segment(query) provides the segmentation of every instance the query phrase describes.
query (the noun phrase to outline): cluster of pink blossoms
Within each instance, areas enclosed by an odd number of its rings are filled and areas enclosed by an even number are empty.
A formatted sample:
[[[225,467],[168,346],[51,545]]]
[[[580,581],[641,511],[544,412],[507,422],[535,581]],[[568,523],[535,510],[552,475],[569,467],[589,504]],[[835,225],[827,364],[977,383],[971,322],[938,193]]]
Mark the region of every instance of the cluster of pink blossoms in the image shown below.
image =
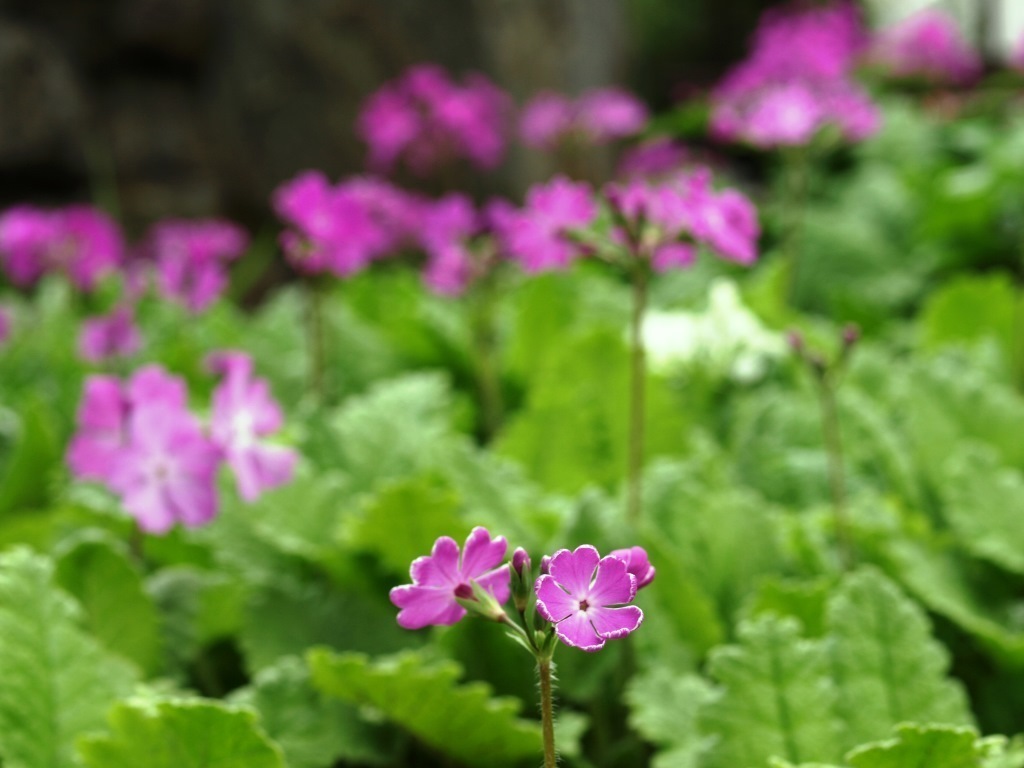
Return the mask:
[[[575,100],[554,92],[542,92],[533,97],[524,107],[520,119],[520,135],[524,143],[533,147],[550,150],[567,141],[576,140],[589,144],[601,144],[635,135],[645,127],[649,117],[647,107],[632,94],[617,88],[603,88],[588,91]]]
[[[475,604],[478,589],[494,600],[501,613],[489,618],[505,621],[503,605],[508,602],[515,584],[524,585],[535,593],[537,611],[564,644],[590,652],[600,650],[608,640],[625,637],[639,627],[643,619],[642,609],[631,604],[638,590],[654,580],[655,570],[641,547],[618,550],[603,558],[593,546],[583,545],[572,551],[564,549],[542,559],[540,576],[533,582],[529,556],[521,548],[516,550],[510,563],[504,563],[508,542],[501,536],[492,538],[486,528],[476,527],[470,534],[461,553],[456,542],[447,535],[436,540],[430,555],[417,558],[409,568],[413,583],[393,588],[390,593],[391,602],[400,609],[397,623],[407,629],[453,625],[467,615],[465,603]],[[516,595],[518,610],[525,611],[520,595]]]
[[[191,527],[203,525],[216,516],[218,505],[216,478],[221,464],[226,462],[235,475],[240,495],[250,501],[264,491],[289,481],[297,456],[291,449],[263,442],[262,438],[279,430],[283,421],[279,407],[270,396],[265,381],[253,377],[251,361],[243,353],[223,353],[213,363],[223,379],[213,394],[213,406],[208,429],[188,408],[186,382],[153,365],[140,369],[126,382],[108,375],[89,376],[77,414],[77,430],[70,443],[67,460],[76,478],[101,482],[117,495],[143,531],[162,534],[178,523]]]
[[[135,354],[141,346],[141,335],[135,322],[132,308],[123,304],[108,314],[89,318],[83,321],[78,340],[78,350],[81,358],[93,364],[116,358],[125,358]]]
[[[0,214],[0,266],[12,284],[21,287],[30,287],[46,274],[57,271],[64,274],[82,291],[92,291],[101,277],[118,269],[124,259],[124,245],[118,226],[108,215],[89,205],[76,205],[51,211],[21,204]]]
[[[357,120],[357,132],[368,145],[370,167],[377,172],[390,172],[401,162],[415,174],[424,176],[457,158],[463,158],[480,169],[494,169],[503,159],[507,143],[506,130],[511,107],[508,96],[483,75],[467,74],[462,84],[455,82],[438,65],[422,64],[411,68],[398,78],[384,85],[369,98]]]
[[[713,190],[710,171],[699,169],[689,173],[677,173],[657,182],[640,179],[606,185],[602,193],[617,222],[612,234],[615,244],[630,258],[644,259],[657,271],[687,266],[696,258],[698,247],[702,245],[724,258],[745,264],[752,263],[756,258],[760,231],[755,206],[735,189]],[[569,267],[576,259],[594,251],[579,235],[598,219],[600,205],[589,185],[557,177],[547,183],[530,188],[522,210],[506,210],[495,221],[496,234],[504,252],[520,263],[524,270],[531,273]]]
[[[847,141],[859,141],[875,133],[879,125],[879,113],[866,94],[851,78],[857,57],[867,44],[867,37],[854,3],[841,0],[833,5],[811,9],[785,9],[768,11],[761,18],[749,57],[731,70],[713,93],[711,128],[714,137],[727,141],[743,141],[761,147],[796,146],[807,144],[825,125],[835,126]]]
[[[983,69],[981,58],[962,35],[954,18],[942,10],[935,8],[921,11],[879,33],[873,43],[870,55],[870,60],[892,75],[901,78],[917,78],[940,84],[967,85],[979,77]]]

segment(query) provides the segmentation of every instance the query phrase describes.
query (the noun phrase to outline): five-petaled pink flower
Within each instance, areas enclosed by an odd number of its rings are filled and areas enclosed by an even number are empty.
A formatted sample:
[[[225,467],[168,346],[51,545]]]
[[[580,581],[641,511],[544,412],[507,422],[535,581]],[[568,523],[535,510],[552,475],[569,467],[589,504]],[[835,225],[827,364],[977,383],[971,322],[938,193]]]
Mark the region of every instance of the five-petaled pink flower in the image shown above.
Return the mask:
[[[622,638],[639,627],[643,619],[641,608],[627,604],[635,597],[638,586],[637,577],[630,573],[625,562],[614,555],[601,558],[594,546],[582,545],[572,551],[561,549],[551,558],[549,574],[540,576],[536,582],[537,609],[541,616],[553,623],[556,634],[566,644],[590,652],[600,650],[607,640]]]
[[[430,555],[417,558],[409,570],[414,583],[393,588],[390,593],[391,602],[400,609],[397,619],[399,625],[407,629],[418,629],[433,625],[453,625],[466,615],[466,611],[455,598],[472,598],[472,581],[491,594],[499,604],[504,604],[510,596],[510,577],[508,565],[500,565],[506,556],[507,542],[503,536],[492,538],[488,530],[482,527],[475,527],[467,538],[461,557],[458,545],[452,538],[445,536],[437,539]]]

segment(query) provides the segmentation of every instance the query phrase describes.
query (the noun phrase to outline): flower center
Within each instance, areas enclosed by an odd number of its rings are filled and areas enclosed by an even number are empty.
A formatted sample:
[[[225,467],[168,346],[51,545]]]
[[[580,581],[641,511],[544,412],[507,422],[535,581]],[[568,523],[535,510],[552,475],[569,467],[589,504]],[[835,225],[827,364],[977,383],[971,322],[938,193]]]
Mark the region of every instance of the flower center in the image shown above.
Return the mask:
[[[585,612],[589,609],[589,605],[586,599],[584,599],[579,601],[578,610]]]
[[[455,587],[454,593],[456,597],[464,599],[472,599],[474,596],[471,586],[465,583],[461,583]]]

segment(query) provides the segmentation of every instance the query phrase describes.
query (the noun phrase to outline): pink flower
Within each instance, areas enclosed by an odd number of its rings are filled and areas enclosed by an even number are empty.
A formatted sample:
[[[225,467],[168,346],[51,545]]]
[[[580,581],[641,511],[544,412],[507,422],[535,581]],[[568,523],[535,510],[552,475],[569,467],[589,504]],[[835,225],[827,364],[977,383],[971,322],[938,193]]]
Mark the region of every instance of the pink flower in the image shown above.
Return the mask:
[[[1021,34],[1008,57],[1007,63],[1010,68],[1020,72],[1024,72],[1024,34]]]
[[[129,357],[138,351],[141,343],[139,331],[135,323],[132,311],[129,307],[121,306],[108,315],[91,318],[84,321],[79,335],[78,344],[79,355],[88,362],[96,363],[119,357]]]
[[[227,221],[209,219],[196,221],[169,220],[158,223],[150,230],[148,244],[156,265],[159,291],[166,297],[178,301],[194,313],[202,312],[222,294],[228,283],[227,263],[239,257],[248,245],[248,237],[241,228]]]
[[[401,192],[382,181],[362,179],[354,179],[334,187],[319,171],[307,171],[279,187],[274,194],[274,207],[279,216],[294,227],[281,234],[281,244],[291,263],[302,272],[313,274],[329,272],[341,277],[347,277],[365,268],[374,260],[387,254],[405,237],[412,204]]]
[[[757,242],[760,232],[756,209],[747,197],[732,188],[718,193],[710,193],[697,197],[692,220],[693,232],[697,238],[704,241],[717,253],[727,259],[743,264],[751,264],[757,259]]]
[[[646,125],[649,115],[643,103],[627,91],[616,88],[603,88],[587,91],[578,100],[573,101],[563,95],[550,92],[539,93],[524,106],[520,121],[519,132],[523,142],[529,146],[544,149],[554,149],[561,142],[577,138],[592,144],[602,144],[638,134]]]
[[[591,188],[587,184],[574,182],[560,175],[545,184],[534,186],[527,192],[525,208],[516,212],[501,211],[495,220],[498,236],[508,254],[520,262],[524,270],[531,273],[554,269],[566,269],[582,252],[580,247],[569,238],[570,231],[587,228],[597,216],[597,208]]]
[[[550,561],[549,574],[540,576],[536,581],[537,609],[540,615],[554,624],[556,635],[566,644],[590,652],[600,650],[607,640],[622,638],[637,629],[643,620],[643,613],[639,607],[625,604],[632,602],[637,590],[637,578],[627,570],[626,562],[614,556],[601,558],[593,546],[583,545],[572,551],[562,549],[555,553]]]
[[[468,243],[478,228],[478,218],[471,200],[464,195],[450,194],[433,203],[425,203],[421,212],[419,240],[428,257],[428,261],[424,273],[424,282],[439,295],[460,295],[474,276],[473,257]]]
[[[472,581],[491,594],[500,605],[506,603],[510,594],[510,577],[508,565],[501,565],[507,550],[507,540],[501,536],[493,538],[484,527],[475,527],[467,538],[461,557],[458,545],[452,538],[445,536],[437,539],[430,555],[417,558],[409,570],[414,583],[393,588],[390,593],[391,602],[400,609],[397,621],[405,629],[418,629],[433,625],[453,625],[466,615],[466,610],[456,601],[456,597],[468,598],[472,596]]]
[[[643,547],[634,546],[630,548],[611,551],[610,556],[621,560],[625,563],[627,571],[636,578],[638,591],[652,582],[656,574],[656,569],[650,564],[647,552]]]
[[[688,159],[688,154],[684,148],[671,139],[662,137],[640,144],[625,151],[617,169],[617,176],[627,179],[645,178],[650,179],[658,179],[667,177],[681,170]]]
[[[386,84],[369,98],[357,120],[357,132],[369,147],[371,168],[379,172],[389,172],[402,162],[417,175],[426,175],[455,158],[465,158],[477,168],[492,169],[502,161],[506,145],[506,125],[510,108],[507,95],[481,74],[470,74],[461,85],[454,81],[437,65],[421,64],[407,70],[401,77]]]
[[[186,392],[183,380],[169,375],[157,366],[148,366],[135,373],[126,386],[111,376],[93,376],[86,379],[85,393],[77,415],[77,430],[69,447],[68,462],[75,477],[100,481],[120,496],[122,503],[144,532],[165,533],[178,521],[188,526],[201,525],[214,517],[217,510],[215,482],[220,453],[205,435],[200,424],[186,408]]]
[[[90,206],[76,205],[55,211],[45,211],[29,206],[17,206],[6,211],[0,218],[0,263],[13,283],[20,286],[30,286],[48,272],[62,272],[82,291],[91,291],[100,277],[118,267],[123,260],[124,245],[117,224],[104,213]]]
[[[953,17],[936,7],[919,12],[880,32],[872,45],[871,59],[896,77],[919,77],[936,83],[968,84],[980,76],[982,69],[981,59],[962,35]]]
[[[270,394],[266,380],[253,378],[251,359],[243,353],[233,352],[214,356],[212,367],[222,372],[223,380],[214,391],[210,429],[212,440],[234,472],[240,496],[247,501],[253,501],[265,491],[286,483],[292,478],[297,456],[292,449],[263,442],[259,439],[279,431],[283,422],[281,410]]]

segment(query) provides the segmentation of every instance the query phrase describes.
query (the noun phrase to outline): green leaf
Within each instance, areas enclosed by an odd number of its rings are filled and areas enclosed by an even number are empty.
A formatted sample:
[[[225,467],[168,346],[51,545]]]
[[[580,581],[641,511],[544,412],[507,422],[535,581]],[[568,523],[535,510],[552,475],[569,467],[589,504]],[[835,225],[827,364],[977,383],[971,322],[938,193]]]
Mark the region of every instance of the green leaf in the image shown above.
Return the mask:
[[[723,688],[719,699],[706,708],[701,724],[702,730],[719,736],[707,765],[711,768],[734,768],[763,765],[772,756],[782,757],[794,763],[833,760],[839,755],[838,724],[833,714],[836,693],[827,675],[827,656],[822,642],[802,639],[797,621],[768,616],[752,622],[741,623],[738,629],[740,644],[720,647],[711,652],[709,671]]]
[[[20,414],[19,427],[13,449],[6,457],[4,464],[0,466],[0,516],[6,516],[17,510],[44,506],[49,498],[50,489],[47,480],[60,461],[61,453],[59,438],[55,428],[52,408],[35,397],[29,396]]]
[[[372,661],[362,654],[336,654],[322,648],[311,650],[307,656],[314,685],[327,694],[360,706],[371,706],[431,747],[468,765],[504,765],[531,758],[537,760],[542,753],[540,724],[517,718],[520,702],[516,699],[492,699],[490,688],[484,683],[458,684],[461,668],[452,661],[429,665],[417,653],[405,653]]]
[[[853,768],[979,768],[980,756],[977,744],[977,733],[971,728],[964,728],[923,725],[909,723],[897,726],[895,738],[860,747],[847,754],[847,760]]]
[[[53,563],[22,548],[0,555],[0,681],[0,752],[5,768],[71,768],[73,740],[79,733],[102,725],[104,712],[115,699],[128,693],[136,677],[131,665],[103,649],[93,638],[82,632],[78,624],[80,612],[74,602],[53,585]]]
[[[970,275],[955,277],[944,284],[928,298],[918,320],[922,344],[928,348],[936,348],[953,343],[971,343],[995,337],[1007,362],[1012,360],[1014,334],[1016,291],[1008,275],[994,273],[986,275]]]
[[[348,517],[345,521],[343,538],[351,547],[376,554],[388,569],[396,573],[407,574],[410,564],[416,557],[428,554],[437,537],[447,535],[461,543],[472,527],[459,516],[459,497],[442,482],[428,477],[418,476],[392,482],[382,487],[379,492],[367,501],[359,514]]]
[[[715,691],[707,681],[696,675],[674,676],[665,674],[659,670],[651,670],[633,678],[626,691],[625,699],[630,709],[630,725],[646,739],[662,747],[655,765],[698,768],[702,754],[709,748],[710,739],[699,732],[698,723],[701,709],[715,699]]]
[[[208,700],[172,700],[157,702],[128,702],[115,707],[109,716],[110,734],[86,736],[79,741],[79,754],[86,768],[254,768],[287,768],[280,750],[260,729],[253,711],[234,708]]]
[[[828,604],[828,626],[833,643],[832,661],[834,678],[838,689],[837,712],[843,722],[843,738],[846,748],[885,737],[897,723],[912,721],[970,725],[972,721],[964,692],[959,685],[946,677],[950,659],[944,647],[932,637],[928,620],[923,611],[877,570],[863,569],[846,577]]]
[[[825,615],[826,601],[830,589],[833,585],[831,579],[821,578],[811,581],[783,579],[778,577],[766,577],[758,586],[756,591],[743,607],[743,615],[749,619],[766,614],[773,614],[782,617],[788,616],[799,621],[807,637],[820,637],[825,634]]]
[[[1020,514],[1024,506],[1024,475],[1002,464],[994,451],[976,443],[965,445],[946,461],[942,491],[945,503],[944,514],[969,552],[1015,573],[1024,573],[1024,528],[1021,524]]]
[[[148,676],[160,669],[162,653],[158,614],[152,599],[143,589],[141,573],[130,559],[123,545],[102,532],[86,531],[69,540],[59,555],[56,574],[58,583],[78,600],[83,608],[87,629],[110,650],[129,658]]]
[[[385,741],[386,732],[380,726],[367,724],[355,706],[329,699],[312,687],[308,667],[299,657],[285,657],[274,665],[263,670],[257,675],[250,686],[231,695],[232,703],[253,707],[260,713],[262,726],[284,752],[289,768],[323,768],[341,759],[367,766],[386,763],[393,751]]]

